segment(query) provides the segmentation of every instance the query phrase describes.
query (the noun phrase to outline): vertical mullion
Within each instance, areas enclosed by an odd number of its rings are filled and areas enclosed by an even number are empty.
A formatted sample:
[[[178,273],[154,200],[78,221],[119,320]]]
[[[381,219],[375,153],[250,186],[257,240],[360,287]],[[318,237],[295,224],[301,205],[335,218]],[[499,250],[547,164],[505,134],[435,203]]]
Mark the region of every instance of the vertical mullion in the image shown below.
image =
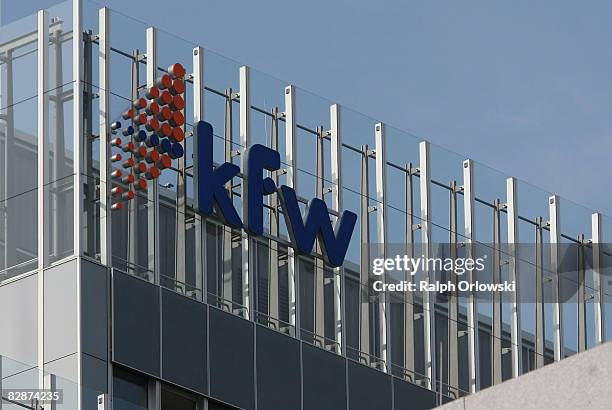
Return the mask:
[[[363,144],[361,157],[360,218],[360,274],[359,285],[360,317],[359,350],[367,355],[368,358],[371,357],[370,344],[370,303],[369,286],[370,252],[369,202],[369,167],[368,163],[369,147]]]
[[[593,268],[594,302],[594,312],[595,340],[596,344],[602,344],[605,340],[605,297],[604,288],[605,284],[603,271],[601,242],[602,244],[602,217],[600,213],[594,213],[592,216],[592,230],[593,260],[592,264]]]
[[[95,257],[97,248],[96,242],[98,229],[96,218],[96,207],[95,203],[96,191],[96,187],[93,170],[93,106],[93,48],[92,33],[89,29],[87,39],[84,44],[84,96],[83,127],[85,148],[85,152],[83,168],[87,177],[87,191],[85,195],[87,202],[85,210],[87,217],[85,222],[87,229],[87,234],[83,241],[85,241],[84,248],[85,253],[91,257]],[[61,47],[61,41],[58,46]]]
[[[578,296],[577,300],[578,306],[578,324],[577,328],[578,334],[578,353],[586,350],[587,341],[586,330],[586,315],[585,292],[585,246],[584,235],[580,235],[578,238],[577,250],[578,264]]]
[[[272,238],[269,242],[269,267],[268,316],[273,320],[278,320],[278,328],[280,328],[279,303],[279,275],[278,242]],[[276,193],[272,193],[268,198],[270,209],[270,234],[273,238],[278,237],[279,225],[278,198]],[[279,111],[276,106],[272,111],[271,138],[271,149],[278,152],[278,131]],[[276,186],[279,186],[278,175],[278,171],[272,171],[270,176],[274,181]]]
[[[480,389],[479,376],[478,372],[479,368],[478,324],[478,306],[474,291],[469,291],[467,305],[468,339],[468,352],[469,392],[474,393]],[[475,230],[475,222],[474,213],[475,209],[473,179],[473,160],[465,160],[463,163],[464,216],[466,244],[466,258],[473,258],[473,246]],[[471,284],[475,283],[473,269],[467,270],[468,276],[468,282]]]
[[[560,300],[561,296],[560,290],[561,284],[561,276],[559,262],[560,253],[559,252],[561,244],[560,239],[559,216],[559,198],[556,194],[549,198],[549,219],[551,258],[552,292],[553,298],[553,326],[554,360],[558,361],[562,359],[564,355],[562,322],[563,318],[562,305]]]
[[[411,372],[415,372],[414,359],[414,292],[409,291],[404,293],[404,321],[403,325],[404,329],[403,342],[403,362],[404,368]],[[406,255],[410,258],[414,258],[414,211],[413,182],[412,164],[408,163],[405,167],[405,198],[406,204],[405,215],[405,249]],[[414,282],[414,276],[407,270],[405,280],[409,283]],[[413,373],[412,378],[412,382],[416,381]]]
[[[535,300],[536,318],[536,331],[535,344],[536,368],[540,368],[544,366],[544,348],[545,344],[544,335],[544,322],[545,318],[544,313],[544,284],[543,263],[544,259],[543,252],[543,218],[539,217],[537,221],[536,236],[536,269],[535,282],[536,296]]]
[[[520,281],[519,268],[520,264],[518,238],[518,202],[517,179],[512,177],[507,179],[507,196],[506,200],[507,218],[507,230],[509,250],[510,254],[509,263],[510,281],[515,283],[515,288],[511,295],[511,343],[512,365],[512,377],[516,379],[522,372],[522,338],[520,308]]]
[[[242,190],[242,208],[246,211],[246,205],[244,202],[246,198],[245,191],[247,188],[247,182],[244,176],[246,173],[246,151],[251,144],[251,109],[250,86],[250,68],[246,66],[241,66],[239,73],[239,99],[240,103],[239,107],[241,158],[241,168],[243,171],[243,179],[241,184]],[[246,308],[244,312],[245,318],[253,320],[255,317],[255,300],[256,296],[255,289],[254,273],[250,266],[251,244],[251,239],[247,232],[243,230],[241,233],[242,290],[243,304]]]
[[[448,349],[448,379],[449,389],[454,388],[458,390],[459,384],[459,380],[458,325],[458,294],[456,290],[450,293],[449,302]],[[452,181],[450,187],[449,196],[450,200],[449,207],[449,220],[450,236],[449,240],[451,259],[454,260],[458,257],[457,224],[457,181]],[[457,290],[457,274],[451,271],[451,281]]]
[[[233,245],[233,230],[229,227],[223,224],[222,231],[223,255],[222,276],[222,295],[224,301],[229,302],[229,307],[232,312],[234,308],[233,287],[233,272],[232,261],[233,257],[232,253]],[[229,87],[226,91],[226,102],[224,118],[224,161],[232,163],[233,110],[233,104],[232,100],[233,90]],[[229,197],[233,200],[233,179],[226,184],[226,188],[229,193]]]
[[[287,186],[295,190],[299,194],[297,183],[298,179],[298,158],[296,134],[296,107],[295,88],[292,84],[285,88],[285,116],[286,138],[286,160],[288,165],[286,178]],[[289,315],[290,325],[295,326],[295,336],[299,338],[301,331],[300,327],[299,274],[299,266],[297,257],[294,248],[290,246],[288,249],[288,276],[289,298]]]
[[[492,362],[493,384],[498,384],[502,382],[502,316],[501,291],[493,291],[493,306],[492,347]],[[492,278],[492,282],[496,285],[501,283],[501,223],[500,219],[501,213],[501,203],[499,199],[494,201],[493,215],[493,226],[494,254]]]
[[[160,226],[159,213],[159,185],[156,180],[153,180],[150,189],[148,189],[148,227],[147,231],[148,239],[149,269],[154,272],[155,283],[160,284],[160,267],[159,230]],[[146,29],[146,78],[147,89],[155,85],[157,69],[157,30],[153,26]]]
[[[420,201],[421,211],[421,238],[423,253],[423,257],[426,260],[432,256],[431,201],[430,145],[428,141],[422,141],[419,146],[420,165],[419,166]],[[434,380],[435,373],[435,299],[429,291],[423,291],[423,311],[424,329],[423,334],[425,370],[425,375],[427,378],[426,387],[432,390],[436,391],[436,384]],[[425,267],[423,274],[428,283],[434,283],[435,279],[435,271],[431,273],[427,263]]]
[[[100,123],[99,127],[100,139],[100,237],[101,263],[107,266],[111,266],[111,213],[110,192],[112,186],[110,177],[111,169],[110,158],[111,154],[110,137],[110,103],[109,99],[110,95],[110,62],[109,13],[107,8],[101,8],[99,11],[99,82],[100,86],[99,97],[99,119]]]
[[[313,307],[314,305],[314,317],[315,329],[314,327],[315,338],[318,336],[322,337],[324,344],[326,344],[325,335],[325,302],[324,294],[325,284],[323,260],[314,256],[314,280],[315,282]],[[324,132],[323,127],[318,127],[316,139],[316,198],[323,200],[324,184],[324,141],[323,143]],[[316,251],[320,254],[322,250],[320,242],[316,240]]]
[[[38,212],[37,216],[38,230],[38,293],[38,345],[37,360],[38,368],[43,370],[44,362],[44,270],[46,264],[46,259],[48,243],[48,239],[44,229],[46,212],[45,199],[45,183],[48,170],[46,165],[48,124],[48,99],[45,92],[48,88],[48,53],[49,33],[48,28],[49,24],[48,11],[40,10],[37,15],[37,63],[38,67],[37,78],[37,142],[38,146],[37,157],[37,202]],[[39,370],[39,377],[40,388],[44,388],[43,371]]]
[[[378,122],[375,126],[375,166],[377,203],[376,207],[377,213],[377,238],[380,248],[377,256],[385,259],[387,254],[388,234],[387,200],[386,187],[387,178],[386,155],[386,135],[385,124]],[[390,373],[391,369],[391,355],[390,336],[389,332],[390,328],[390,295],[386,293],[381,295],[383,303],[379,303],[379,313],[380,349],[379,356],[384,364],[384,370]],[[383,282],[387,281],[386,275],[382,275]]]
[[[196,283],[200,282],[202,293],[202,302],[207,303],[208,290],[207,271],[205,274],[205,261],[204,257],[206,248],[206,242],[207,236],[205,230],[205,220],[197,210],[199,209],[199,195],[198,191],[199,187],[199,175],[198,156],[193,154],[193,196],[194,222]],[[193,58],[193,72],[192,76],[193,86],[193,102],[194,126],[205,118],[204,101],[205,84],[204,79],[204,49],[201,47],[195,47],[192,52]],[[194,134],[192,146],[193,153],[198,153],[198,139]]]
[[[331,173],[331,184],[332,208],[340,215],[343,210],[342,149],[341,118],[341,106],[337,104],[330,105],[330,127],[331,153],[330,157]],[[337,354],[346,354],[345,343],[346,345],[346,336],[344,326],[346,322],[345,301],[345,293],[346,289],[345,280],[345,272],[343,267],[334,268],[333,287],[334,285],[333,299],[335,339],[338,347]],[[336,218],[336,223],[338,223],[339,218]]]
[[[82,175],[83,151],[81,146],[83,137],[82,100],[82,81],[83,77],[82,50],[83,39],[82,20],[82,0],[73,0],[73,6],[72,15],[73,19],[72,28],[72,35],[73,84],[73,143],[74,157],[73,162],[74,176],[73,199],[74,203],[73,208],[74,215],[73,230],[74,255],[82,255],[81,227],[82,229],[82,211],[83,203],[81,194],[82,186]]]

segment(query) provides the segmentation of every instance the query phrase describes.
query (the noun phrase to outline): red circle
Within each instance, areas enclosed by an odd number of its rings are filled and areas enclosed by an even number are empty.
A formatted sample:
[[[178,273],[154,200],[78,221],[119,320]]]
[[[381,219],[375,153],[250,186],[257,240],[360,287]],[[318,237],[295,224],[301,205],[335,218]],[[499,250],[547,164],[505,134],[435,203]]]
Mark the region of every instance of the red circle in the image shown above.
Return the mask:
[[[185,107],[185,102],[181,95],[175,95],[173,96],[172,105],[175,110],[183,110]]]
[[[146,146],[142,145],[138,147],[136,151],[136,155],[140,157],[145,157],[147,153],[147,151]]]
[[[134,198],[134,192],[130,190],[131,191],[128,191],[124,194],[127,200],[130,200]]]
[[[172,86],[172,80],[170,76],[166,74],[164,74],[159,78],[157,82],[158,86],[162,89],[166,89]]]
[[[151,101],[148,106],[147,109],[147,113],[151,115],[155,115],[159,113],[160,109],[160,107],[158,103],[154,101]]]
[[[143,113],[139,115],[137,122],[139,125],[143,125],[146,124],[147,120],[147,115]]]
[[[134,162],[135,163],[133,158],[128,158],[123,165],[125,168],[132,167],[134,166]]]
[[[184,67],[179,63],[175,63],[168,68],[168,71],[176,78],[183,78],[186,73],[186,71]]]
[[[112,177],[114,178],[118,178],[122,176],[122,174],[121,170],[117,169],[118,170],[114,170],[111,174]]]
[[[116,146],[120,146],[122,142],[123,141],[119,138],[116,138],[112,140],[111,145]]]
[[[154,117],[150,119],[148,124],[147,125],[147,129],[150,131],[154,131],[160,128],[160,122]]]
[[[162,123],[160,130],[163,137],[168,137],[171,135],[172,131],[172,127],[167,123]]]
[[[135,167],[137,172],[141,173],[146,172],[147,168],[145,163],[143,162],[139,162]]]
[[[172,90],[174,94],[181,94],[185,92],[185,86],[184,82],[180,79],[176,79],[172,81],[172,86],[171,90]]]
[[[167,154],[163,154],[159,162],[159,164],[160,168],[164,169],[166,168],[170,168],[172,164],[172,161],[169,155]]]
[[[147,93],[147,97],[150,99],[155,99],[159,97],[160,93],[159,87],[153,86],[151,87],[150,87]]]
[[[160,121],[167,121],[171,119],[172,117],[172,112],[170,108],[166,106],[162,107],[157,117]]]
[[[141,178],[140,177],[136,184],[136,189],[145,190],[147,187],[147,183],[145,179]]]
[[[172,117],[171,121],[175,127],[183,125],[185,120],[184,116],[180,111],[176,111],[172,113]]]
[[[181,127],[175,127],[172,129],[172,133],[170,137],[174,142],[182,142],[184,139],[184,132]]]
[[[123,119],[127,119],[125,120],[132,118],[134,114],[133,109],[129,108],[127,111],[122,114]]]
[[[148,173],[152,179],[156,179],[160,176],[161,172],[157,167],[153,166],[148,170]]]
[[[154,150],[152,150],[148,155],[150,160],[154,163],[158,162],[160,159],[160,155],[158,151]]]
[[[134,181],[134,176],[132,174],[128,174],[125,178],[125,183],[133,183]]]
[[[172,94],[168,91],[164,91],[160,96],[157,101],[162,105],[167,105],[171,103],[172,101]]]

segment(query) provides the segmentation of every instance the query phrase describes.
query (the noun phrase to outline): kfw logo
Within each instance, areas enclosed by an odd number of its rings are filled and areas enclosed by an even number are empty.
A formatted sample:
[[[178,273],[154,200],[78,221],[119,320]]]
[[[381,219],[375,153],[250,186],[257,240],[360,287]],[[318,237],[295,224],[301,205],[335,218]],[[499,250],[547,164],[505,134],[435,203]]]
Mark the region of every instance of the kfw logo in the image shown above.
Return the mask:
[[[214,168],[213,159],[213,129],[210,123],[201,121],[196,124],[194,137],[198,139],[198,187],[199,213],[211,215],[214,209],[217,215],[223,219],[224,223],[235,228],[244,228],[253,235],[261,235],[264,231],[263,224],[264,196],[277,192],[279,196],[285,220],[291,240],[297,250],[304,253],[312,252],[315,240],[319,240],[326,262],[333,267],[342,266],[357,218],[355,213],[344,210],[333,229],[326,204],[322,199],[310,199],[304,216],[302,216],[295,191],[287,186],[276,187],[275,183],[271,178],[262,176],[264,170],[272,171],[280,169],[280,156],[278,152],[259,144],[253,145],[246,150],[246,169],[242,171],[247,183],[243,193],[243,221],[239,216],[224,185],[240,172],[240,168],[228,162]]]

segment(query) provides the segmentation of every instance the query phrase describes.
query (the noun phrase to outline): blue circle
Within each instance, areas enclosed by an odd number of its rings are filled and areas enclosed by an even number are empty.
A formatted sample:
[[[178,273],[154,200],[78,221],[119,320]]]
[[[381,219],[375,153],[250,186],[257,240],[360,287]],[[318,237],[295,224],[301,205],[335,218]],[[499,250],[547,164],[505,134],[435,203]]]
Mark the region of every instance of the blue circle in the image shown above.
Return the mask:
[[[138,140],[142,142],[146,141],[147,137],[147,134],[145,130],[140,130],[138,133]]]
[[[172,144],[171,153],[174,159],[175,158],[180,158],[183,156],[184,152],[184,150],[181,144],[179,143],[174,143]]]
[[[160,141],[160,147],[163,153],[171,153],[172,147],[172,143],[166,138],[165,138]]]
[[[124,131],[123,133],[126,137],[127,136],[134,134],[134,130],[133,126],[129,125]]]
[[[147,144],[149,147],[153,147],[158,146],[160,142],[159,138],[156,134],[152,134],[148,136]]]
[[[120,129],[121,127],[121,122],[119,121],[117,121],[111,124],[111,128],[114,130]]]

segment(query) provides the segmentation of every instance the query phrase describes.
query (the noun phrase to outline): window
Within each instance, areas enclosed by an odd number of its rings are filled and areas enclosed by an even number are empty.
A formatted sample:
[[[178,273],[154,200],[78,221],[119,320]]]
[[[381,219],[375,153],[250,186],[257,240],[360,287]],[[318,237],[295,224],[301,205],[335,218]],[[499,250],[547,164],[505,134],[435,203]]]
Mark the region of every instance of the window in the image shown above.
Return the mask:
[[[148,394],[147,383],[147,378],[134,373],[129,372],[120,368],[115,368],[113,380],[113,396],[118,400],[114,400],[114,410],[137,410],[146,409],[148,405],[147,394]]]
[[[168,389],[170,388],[162,388],[161,401],[161,410],[197,410],[196,399],[193,398],[184,393]]]

